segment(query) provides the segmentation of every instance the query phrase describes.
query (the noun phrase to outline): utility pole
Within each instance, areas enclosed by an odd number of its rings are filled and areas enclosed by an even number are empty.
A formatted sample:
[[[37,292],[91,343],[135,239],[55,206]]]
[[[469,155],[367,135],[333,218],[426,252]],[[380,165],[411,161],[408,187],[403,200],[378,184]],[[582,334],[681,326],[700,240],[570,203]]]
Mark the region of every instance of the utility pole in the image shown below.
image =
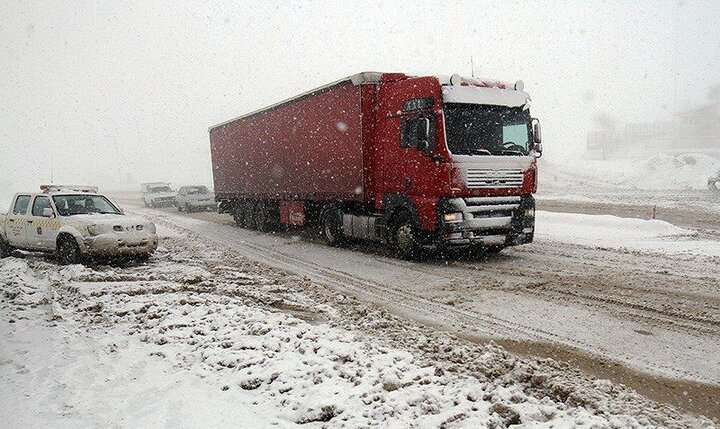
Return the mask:
[[[474,64],[473,57],[471,54],[470,58],[471,66],[471,77],[474,77]]]

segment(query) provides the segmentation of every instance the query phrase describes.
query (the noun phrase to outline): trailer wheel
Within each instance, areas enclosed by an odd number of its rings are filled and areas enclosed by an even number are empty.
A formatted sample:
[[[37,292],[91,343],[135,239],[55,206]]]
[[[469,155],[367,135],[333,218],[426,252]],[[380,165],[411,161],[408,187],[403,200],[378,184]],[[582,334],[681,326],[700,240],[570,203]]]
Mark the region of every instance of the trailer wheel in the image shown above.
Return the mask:
[[[248,201],[244,203],[243,211],[244,227],[248,229],[254,230],[257,226],[255,216],[256,215],[255,211],[256,203],[252,201]]]
[[[403,259],[410,260],[420,259],[421,253],[420,236],[419,229],[409,212],[402,212],[393,223],[394,227],[391,231],[391,243],[397,256]]]
[[[233,208],[232,214],[237,226],[241,228],[245,228],[244,215],[244,210],[243,206],[239,204],[235,204]]]
[[[254,205],[254,218],[256,229],[261,232],[267,232],[271,230],[271,221],[269,217],[269,213],[267,207],[265,203],[261,201]]]
[[[322,235],[327,244],[331,246],[340,246],[344,241],[344,237],[342,229],[342,216],[341,212],[336,206],[329,205],[324,207],[321,214],[321,221]]]

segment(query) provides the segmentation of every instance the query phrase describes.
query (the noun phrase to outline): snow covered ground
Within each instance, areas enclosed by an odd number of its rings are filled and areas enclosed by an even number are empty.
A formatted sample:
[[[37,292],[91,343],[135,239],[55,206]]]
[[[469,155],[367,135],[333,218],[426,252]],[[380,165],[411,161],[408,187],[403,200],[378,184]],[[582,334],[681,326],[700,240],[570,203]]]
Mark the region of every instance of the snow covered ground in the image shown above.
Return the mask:
[[[624,250],[649,253],[711,257],[720,258],[720,241],[697,238],[697,232],[681,228],[660,220],[647,220],[604,215],[591,215],[537,211],[536,236],[539,240],[549,239],[554,241],[619,250]]]
[[[27,254],[0,260],[0,334],[4,341],[0,351],[0,420],[10,427],[144,426],[341,427],[506,427],[515,423],[530,427],[712,427],[711,421],[651,402],[620,385],[587,377],[564,364],[547,359],[519,358],[492,344],[476,344],[396,317],[379,308],[249,260],[224,246],[215,245],[189,232],[161,226],[162,246],[147,265],[58,266],[47,256]]]
[[[707,190],[707,178],[720,171],[720,159],[705,154],[693,153],[674,155],[660,153],[645,159],[580,160],[572,163],[558,163],[542,159],[540,165],[543,176],[541,180],[542,186],[548,186],[552,188],[579,185],[593,187],[607,187],[646,190]]]

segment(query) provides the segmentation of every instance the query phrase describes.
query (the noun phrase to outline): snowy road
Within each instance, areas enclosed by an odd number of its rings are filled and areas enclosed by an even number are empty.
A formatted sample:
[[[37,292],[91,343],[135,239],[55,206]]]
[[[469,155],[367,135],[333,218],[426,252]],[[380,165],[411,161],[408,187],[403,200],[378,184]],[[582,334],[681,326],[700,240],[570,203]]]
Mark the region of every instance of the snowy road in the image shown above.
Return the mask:
[[[720,384],[720,301],[720,265],[717,257],[690,255],[671,256],[652,252],[639,252],[540,240],[532,245],[513,249],[486,260],[407,262],[384,256],[381,250],[361,244],[352,249],[330,248],[307,238],[294,237],[288,234],[263,234],[234,227],[228,217],[210,213],[180,215],[169,210],[155,211],[137,208],[140,212],[160,222],[177,226],[239,251],[258,261],[305,276],[314,281],[354,295],[366,301],[380,304],[399,315],[455,333],[466,338],[497,339],[510,350],[535,354],[575,356],[578,364],[593,372],[613,365],[596,362],[608,360],[645,373],[694,383],[699,392],[716,398]]]

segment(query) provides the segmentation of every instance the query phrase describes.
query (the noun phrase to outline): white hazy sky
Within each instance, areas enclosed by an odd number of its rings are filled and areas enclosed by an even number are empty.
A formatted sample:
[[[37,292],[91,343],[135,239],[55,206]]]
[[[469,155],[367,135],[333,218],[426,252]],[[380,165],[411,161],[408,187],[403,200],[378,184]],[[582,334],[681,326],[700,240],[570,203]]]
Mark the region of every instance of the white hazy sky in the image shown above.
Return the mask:
[[[704,102],[708,87],[720,81],[720,1],[492,2],[488,1],[382,2],[374,1],[280,2],[52,1],[4,1],[0,5],[0,193],[49,181],[52,160],[55,182],[84,182],[115,188],[142,181],[159,181],[211,183],[208,126],[360,71],[397,71],[412,74],[469,74],[469,57],[474,56],[476,75],[512,81],[522,78],[533,99],[533,114],[543,120],[546,157],[563,161],[581,156],[593,116],[602,111],[625,121],[668,117],[674,109]]]

